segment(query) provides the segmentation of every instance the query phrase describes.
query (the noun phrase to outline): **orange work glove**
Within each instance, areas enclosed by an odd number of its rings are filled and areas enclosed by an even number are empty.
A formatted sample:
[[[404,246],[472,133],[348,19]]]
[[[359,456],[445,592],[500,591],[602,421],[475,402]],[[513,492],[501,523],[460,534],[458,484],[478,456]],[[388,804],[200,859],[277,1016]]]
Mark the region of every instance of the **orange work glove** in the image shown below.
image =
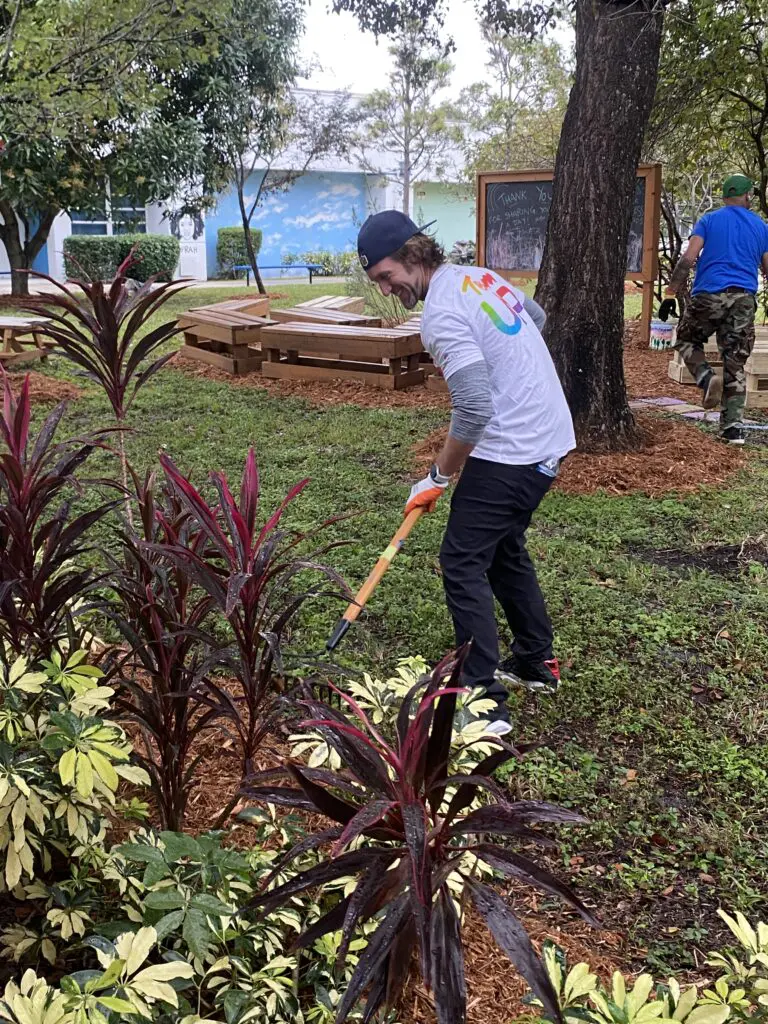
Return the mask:
[[[405,515],[420,507],[424,507],[427,512],[433,511],[438,500],[448,486],[449,479],[443,483],[436,480],[429,473],[424,479],[413,485],[405,509]]]

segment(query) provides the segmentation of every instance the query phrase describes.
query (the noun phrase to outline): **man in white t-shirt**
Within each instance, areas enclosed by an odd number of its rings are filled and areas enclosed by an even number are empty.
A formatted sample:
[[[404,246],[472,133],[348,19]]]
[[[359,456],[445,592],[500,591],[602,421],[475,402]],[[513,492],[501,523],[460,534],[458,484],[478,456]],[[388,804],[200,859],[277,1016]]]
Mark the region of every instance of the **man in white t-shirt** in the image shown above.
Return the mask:
[[[463,470],[454,492],[440,556],[446,600],[454,622],[457,644],[473,641],[463,669],[465,684],[484,687],[498,704],[489,729],[500,736],[510,730],[504,682],[518,681],[533,689],[554,692],[559,684],[559,669],[552,650],[552,628],[536,575],[525,546],[525,534],[532,516],[556,476],[561,459],[576,446],[571,417],[552,359],[540,332],[545,313],[534,303],[489,269],[447,264],[441,247],[409,218],[395,210],[369,216],[358,235],[358,253],[364,269],[385,295],[395,294],[409,310],[424,299],[421,321],[422,342],[446,380],[451,397],[452,417],[448,437],[428,476],[413,486],[405,511],[422,505],[430,512],[454,475]],[[494,598],[499,600],[514,636],[512,656],[500,665]]]

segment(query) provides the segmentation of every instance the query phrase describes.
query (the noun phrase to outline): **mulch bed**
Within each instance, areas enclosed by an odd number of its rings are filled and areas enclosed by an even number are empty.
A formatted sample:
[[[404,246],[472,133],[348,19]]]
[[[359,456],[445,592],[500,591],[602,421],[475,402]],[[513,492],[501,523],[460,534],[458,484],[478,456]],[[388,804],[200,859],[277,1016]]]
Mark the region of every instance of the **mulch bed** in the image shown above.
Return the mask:
[[[236,388],[263,390],[279,397],[293,397],[302,399],[314,406],[354,405],[368,409],[393,408],[450,409],[450,402],[448,394],[434,393],[421,386],[401,391],[394,391],[370,387],[360,382],[340,379],[328,381],[278,380],[261,377],[258,373],[235,377],[225,371],[193,360],[178,357],[171,362],[174,368],[192,377],[227,384]]]
[[[82,390],[73,384],[55,379],[34,371],[8,373],[8,378],[14,395],[19,397],[25,376],[29,376],[30,386],[30,398],[33,404],[56,404],[62,401],[69,401],[78,399],[82,395]]]
[[[612,496],[638,492],[655,497],[671,492],[690,493],[702,486],[722,484],[746,464],[747,458],[744,452],[726,448],[720,441],[688,422],[644,410],[635,410],[635,419],[642,439],[639,447],[633,451],[602,454],[574,452],[568,456],[555,483],[555,489],[570,494],[589,494],[601,489]],[[416,475],[425,472],[440,451],[445,438],[446,428],[441,428],[413,447],[413,470]]]

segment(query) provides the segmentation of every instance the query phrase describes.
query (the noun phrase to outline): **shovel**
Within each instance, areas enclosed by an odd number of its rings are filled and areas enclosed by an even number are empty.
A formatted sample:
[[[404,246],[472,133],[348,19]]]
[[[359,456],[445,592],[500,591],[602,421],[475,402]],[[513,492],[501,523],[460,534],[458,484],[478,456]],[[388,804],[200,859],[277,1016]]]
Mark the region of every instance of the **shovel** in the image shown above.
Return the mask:
[[[326,644],[327,651],[333,651],[344,637],[350,626],[357,618],[407,537],[426,509],[417,507],[408,514],[386,548],[382,553],[368,577],[342,616]]]

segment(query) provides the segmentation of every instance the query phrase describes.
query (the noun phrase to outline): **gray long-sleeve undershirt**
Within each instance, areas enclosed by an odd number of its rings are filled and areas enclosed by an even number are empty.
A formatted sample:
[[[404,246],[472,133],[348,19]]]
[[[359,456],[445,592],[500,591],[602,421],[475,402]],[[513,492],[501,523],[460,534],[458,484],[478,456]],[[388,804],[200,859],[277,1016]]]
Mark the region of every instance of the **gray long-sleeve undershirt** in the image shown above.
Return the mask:
[[[487,365],[484,360],[480,359],[449,376],[446,382],[450,393],[452,406],[452,416],[449,431],[450,436],[460,442],[474,445],[479,442],[493,414],[492,394]],[[525,310],[541,333],[546,319],[546,313],[534,300],[526,297],[524,304]]]

